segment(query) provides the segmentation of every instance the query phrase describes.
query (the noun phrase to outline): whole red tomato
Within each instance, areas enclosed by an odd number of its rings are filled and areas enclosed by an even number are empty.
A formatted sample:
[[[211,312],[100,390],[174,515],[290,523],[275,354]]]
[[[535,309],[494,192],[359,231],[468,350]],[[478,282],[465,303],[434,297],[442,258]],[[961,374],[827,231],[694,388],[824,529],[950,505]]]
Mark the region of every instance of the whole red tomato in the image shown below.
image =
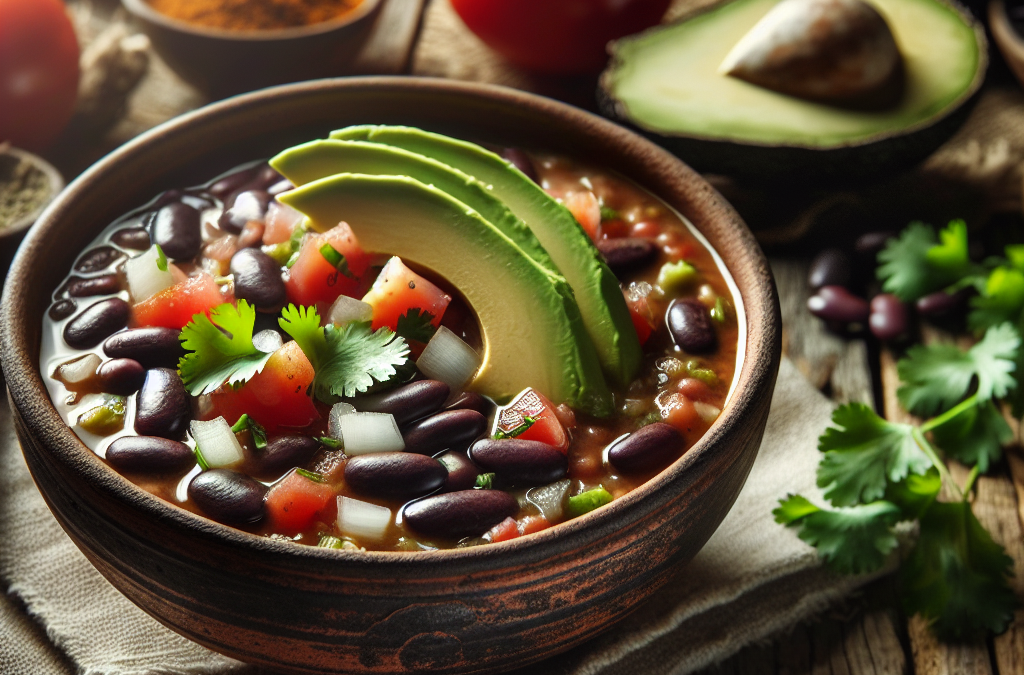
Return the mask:
[[[61,0],[0,0],[0,142],[7,140],[16,146],[31,150],[41,150],[52,142],[71,118],[77,95],[79,72],[79,48],[73,28]]]
[[[605,48],[609,41],[647,28],[659,22],[671,0],[451,0],[451,4],[468,27],[488,45],[514,64],[537,72],[553,74],[579,74],[599,71],[608,59]]]

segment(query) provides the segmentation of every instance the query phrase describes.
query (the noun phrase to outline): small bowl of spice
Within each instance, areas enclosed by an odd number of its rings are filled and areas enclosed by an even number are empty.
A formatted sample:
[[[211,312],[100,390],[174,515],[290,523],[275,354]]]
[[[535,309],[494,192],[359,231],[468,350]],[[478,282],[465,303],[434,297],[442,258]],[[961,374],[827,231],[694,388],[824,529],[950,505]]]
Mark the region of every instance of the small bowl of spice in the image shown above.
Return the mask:
[[[140,25],[159,54],[178,75],[210,96],[220,97],[282,83],[344,74],[365,43],[381,0],[121,0],[122,4]]]
[[[60,173],[51,165],[35,155],[13,147],[6,143],[0,143],[0,246],[4,246],[31,226],[45,208],[63,188],[64,182]]]

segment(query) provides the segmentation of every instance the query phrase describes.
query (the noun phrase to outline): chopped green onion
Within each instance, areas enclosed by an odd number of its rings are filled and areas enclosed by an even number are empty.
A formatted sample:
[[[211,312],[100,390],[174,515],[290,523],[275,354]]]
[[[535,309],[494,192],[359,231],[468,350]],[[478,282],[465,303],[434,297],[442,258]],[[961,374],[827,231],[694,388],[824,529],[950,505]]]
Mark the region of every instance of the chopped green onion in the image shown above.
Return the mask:
[[[731,303],[721,297],[718,297],[713,308],[710,311],[711,318],[719,323],[725,323],[729,320],[731,313]]]
[[[497,474],[493,473],[485,473],[477,476],[474,487],[477,489],[492,489],[494,480]]]
[[[711,369],[702,367],[698,361],[691,360],[686,363],[686,369],[689,376],[699,380],[710,386],[718,384],[719,380],[715,371]]]
[[[334,248],[330,243],[324,243],[319,250],[324,259],[343,275],[349,278],[355,278],[355,275],[350,270],[345,256]]]
[[[509,438],[515,438],[523,433],[536,423],[537,418],[528,416],[523,417],[524,422],[520,425],[507,432],[499,430],[494,434],[494,438],[499,440]]]
[[[168,259],[161,247],[157,244],[158,245],[154,245],[157,253],[157,258],[156,263],[157,267],[160,271],[167,272],[168,270]]]
[[[341,440],[326,436],[322,436],[317,439],[321,444],[330,449],[335,450],[344,448],[343,443]]]
[[[123,429],[126,408],[124,397],[116,396],[109,399],[101,405],[91,409],[81,415],[78,420],[78,425],[88,432],[102,436],[113,434]]]
[[[247,414],[243,414],[231,428],[231,432],[238,433],[247,430],[249,431],[256,449],[263,449],[267,444],[267,439],[266,432],[263,426],[258,423]]]
[[[317,545],[318,548],[342,549],[344,544],[343,540],[341,538],[331,535],[321,535]]]
[[[673,293],[683,290],[693,285],[699,280],[700,274],[694,266],[685,261],[681,260],[674,263],[665,263],[661,268],[658,275],[657,285],[666,292]]]
[[[600,206],[600,215],[601,221],[615,220],[620,218],[620,215],[618,211],[609,207],[605,206]]]
[[[201,450],[200,446],[197,443],[194,452],[197,463],[202,471],[207,471],[210,467]]]
[[[325,477],[322,474],[304,469],[300,468],[296,468],[296,473],[312,481],[319,483],[325,483],[326,481]]]
[[[261,250],[266,254],[273,259],[280,265],[285,265],[294,253],[290,243],[286,241],[277,244],[261,246]]]
[[[577,517],[589,512],[599,507],[609,503],[613,500],[612,496],[604,487],[599,487],[569,498],[568,501],[567,510],[569,517]]]
[[[637,428],[641,428],[645,426],[659,422],[661,422],[663,419],[659,412],[651,412],[641,418],[637,422]]]
[[[286,267],[289,268],[293,267],[299,258],[299,252],[295,251],[290,256],[285,264]]]

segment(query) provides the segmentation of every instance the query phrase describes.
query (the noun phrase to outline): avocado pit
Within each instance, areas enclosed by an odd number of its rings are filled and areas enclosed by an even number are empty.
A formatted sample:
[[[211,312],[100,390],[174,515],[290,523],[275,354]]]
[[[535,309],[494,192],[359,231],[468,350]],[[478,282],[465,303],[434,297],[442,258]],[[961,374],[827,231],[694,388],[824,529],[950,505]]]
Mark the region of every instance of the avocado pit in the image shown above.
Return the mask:
[[[811,100],[862,107],[886,107],[894,105],[902,95],[902,58],[892,33],[884,17],[873,6],[862,0],[784,0],[769,11],[729,52],[718,70],[722,73],[783,94]]]

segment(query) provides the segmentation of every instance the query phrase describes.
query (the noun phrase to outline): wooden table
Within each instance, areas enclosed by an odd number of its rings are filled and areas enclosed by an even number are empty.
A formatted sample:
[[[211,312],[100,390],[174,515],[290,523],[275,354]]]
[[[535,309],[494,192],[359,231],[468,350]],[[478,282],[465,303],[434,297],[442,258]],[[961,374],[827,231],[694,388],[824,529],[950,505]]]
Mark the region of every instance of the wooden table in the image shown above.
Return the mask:
[[[1019,612],[1008,633],[985,642],[953,646],[938,644],[919,620],[906,618],[895,605],[895,580],[885,577],[866,588],[862,595],[766,645],[751,646],[706,673],[852,675],[915,673],[921,675],[975,673],[1024,674],[1024,613]],[[462,26],[445,0],[387,0],[372,37],[353,73],[421,74],[496,82],[539,92],[593,109],[593,78],[539,78],[510,67],[492,54]],[[795,255],[780,247],[778,230],[763,230],[762,241],[776,245],[770,252],[782,303],[785,351],[811,382],[840,402],[861,401],[882,409],[890,418],[904,415],[895,406],[895,355],[866,339],[844,339],[828,333],[806,310],[806,278],[812,246]],[[200,94],[178,78],[155,56],[143,78],[127,101],[125,111],[99,132],[67,136],[47,155],[69,179],[111,149],[160,122],[206,103]],[[1007,462],[979,481],[975,507],[978,517],[1015,559],[1015,590],[1024,598],[1024,539],[1021,526],[1024,510],[1024,458],[1019,447],[1009,450]],[[69,0],[84,44],[90,43],[120,17],[115,0]],[[0,265],[5,270],[10,252],[0,250]]]

